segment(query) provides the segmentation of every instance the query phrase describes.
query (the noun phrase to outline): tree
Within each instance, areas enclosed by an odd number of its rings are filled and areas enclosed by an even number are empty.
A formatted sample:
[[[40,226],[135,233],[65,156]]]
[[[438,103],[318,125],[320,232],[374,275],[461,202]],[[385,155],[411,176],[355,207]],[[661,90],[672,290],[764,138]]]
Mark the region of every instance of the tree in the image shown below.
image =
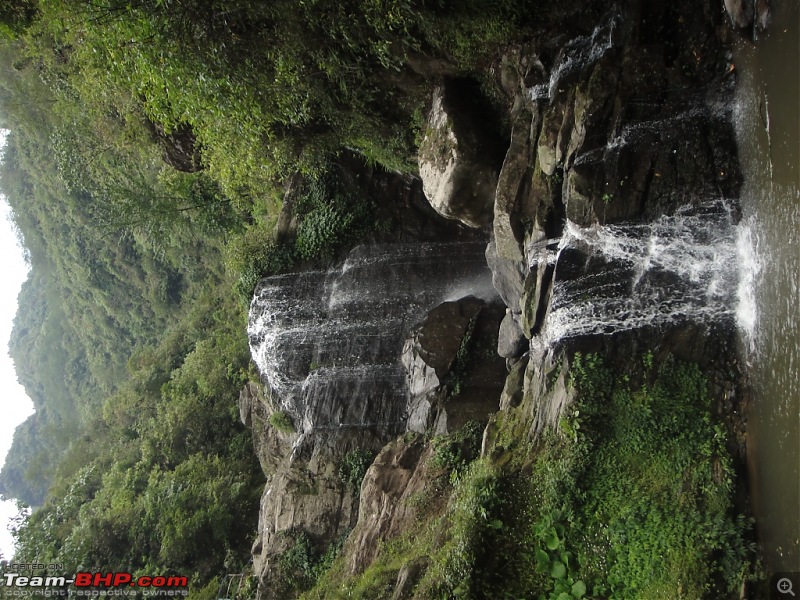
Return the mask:
[[[5,0],[0,7],[0,37],[12,38],[16,37],[30,25],[37,13],[35,0]]]

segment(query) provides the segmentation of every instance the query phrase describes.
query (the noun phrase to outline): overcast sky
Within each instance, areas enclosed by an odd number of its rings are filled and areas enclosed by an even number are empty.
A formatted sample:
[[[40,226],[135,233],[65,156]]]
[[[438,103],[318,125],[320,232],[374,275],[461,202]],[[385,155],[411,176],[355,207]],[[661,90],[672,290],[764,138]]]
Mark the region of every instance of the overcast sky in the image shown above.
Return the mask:
[[[27,276],[28,268],[24,261],[22,249],[18,246],[15,233],[10,221],[10,209],[4,197],[0,194],[0,258],[3,266],[0,287],[0,416],[0,464],[4,462],[12,440],[14,429],[33,412],[33,405],[22,387],[18,384],[12,361],[8,355],[8,342],[17,306],[17,300],[20,288]],[[11,558],[13,551],[13,540],[7,528],[9,519],[17,514],[14,502],[2,502],[0,506],[0,551],[6,559]],[[5,141],[5,131],[0,130],[0,150],[3,146]]]

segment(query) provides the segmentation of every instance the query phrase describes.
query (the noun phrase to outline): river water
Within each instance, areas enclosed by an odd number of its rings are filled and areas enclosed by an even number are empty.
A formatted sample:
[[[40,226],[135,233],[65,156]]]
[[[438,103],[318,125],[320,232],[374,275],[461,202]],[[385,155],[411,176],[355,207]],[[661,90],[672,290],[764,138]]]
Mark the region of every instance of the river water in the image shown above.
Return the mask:
[[[738,79],[736,117],[741,159],[745,174],[742,205],[760,264],[754,287],[756,307],[755,337],[750,357],[754,391],[748,426],[748,457],[752,498],[761,542],[771,571],[800,571],[800,117],[800,26],[800,7],[795,0],[782,0],[775,3],[772,24],[768,32],[754,44],[743,42],[738,44],[735,60]]]

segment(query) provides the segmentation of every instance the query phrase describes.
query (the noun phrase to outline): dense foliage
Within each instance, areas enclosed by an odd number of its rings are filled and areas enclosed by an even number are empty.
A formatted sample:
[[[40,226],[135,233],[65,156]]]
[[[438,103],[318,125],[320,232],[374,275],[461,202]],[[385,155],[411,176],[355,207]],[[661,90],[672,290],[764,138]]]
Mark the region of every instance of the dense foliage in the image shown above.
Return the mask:
[[[32,271],[21,292],[10,347],[20,380],[34,403],[37,413],[19,428],[0,477],[1,492],[39,508],[18,527],[15,559],[25,562],[63,564],[66,569],[94,568],[188,575],[194,584],[205,583],[224,571],[241,569],[248,559],[263,481],[248,432],[240,425],[236,399],[250,372],[242,306],[231,294],[234,277],[225,263],[227,240],[242,233],[246,221],[205,171],[181,172],[165,163],[163,142],[140,113],[114,114],[77,96],[67,79],[60,88],[42,65],[26,55],[30,48],[19,41],[1,44],[0,123],[10,129],[0,169],[2,192],[13,209],[14,221]]]
[[[534,2],[376,2],[356,0],[345,2],[272,2],[196,0],[178,3],[155,0],[81,2],[77,0],[50,0],[37,2],[38,16],[25,32],[32,58],[41,64],[46,78],[55,86],[66,87],[100,115],[116,114],[126,120],[134,113],[169,132],[189,126],[202,149],[202,162],[231,198],[252,207],[265,184],[298,168],[312,169],[321,158],[344,147],[359,149],[373,159],[396,168],[408,167],[415,148],[411,116],[419,106],[421,77],[408,68],[408,59],[426,54],[446,57],[457,69],[468,70],[517,31]]]
[[[238,332],[237,305],[212,295],[201,300],[184,319],[172,327],[158,347],[133,357],[131,377],[109,397],[81,436],[73,441],[62,461],[47,503],[30,517],[18,534],[17,559],[64,564],[68,570],[91,566],[106,569],[181,573],[203,582],[224,568],[239,568],[245,560],[263,480],[254,462],[249,434],[237,423],[236,396],[247,376],[247,352]],[[203,334],[209,328],[215,328],[213,337]]]
[[[235,396],[245,380],[248,361],[243,310],[259,277],[304,263],[330,259],[378,227],[368,200],[351,196],[331,174],[332,161],[345,148],[391,168],[406,169],[413,163],[415,138],[433,74],[474,75],[499,45],[523,31],[532,2],[313,2],[110,0],[9,0],[0,9],[0,127],[10,130],[0,173],[0,182],[33,271],[22,291],[10,349],[20,377],[38,412],[19,430],[0,478],[0,492],[40,508],[18,530],[18,559],[86,567],[188,572],[209,591],[221,569],[233,569],[245,558],[260,484],[247,435],[236,421]],[[300,171],[304,187],[295,208],[297,234],[278,243],[272,237],[286,180]],[[346,477],[355,490],[363,475],[367,457],[355,457]],[[272,425],[287,431],[292,425],[277,415]]]

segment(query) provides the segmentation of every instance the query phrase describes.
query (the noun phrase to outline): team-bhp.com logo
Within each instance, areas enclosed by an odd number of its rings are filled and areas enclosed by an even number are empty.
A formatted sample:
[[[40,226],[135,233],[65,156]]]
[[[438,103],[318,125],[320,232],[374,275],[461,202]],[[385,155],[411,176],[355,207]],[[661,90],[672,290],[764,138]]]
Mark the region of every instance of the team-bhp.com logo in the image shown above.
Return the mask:
[[[134,578],[132,574],[127,572],[112,572],[106,573],[78,572],[73,577],[59,576],[35,576],[24,574],[7,572],[2,575],[2,583],[7,596],[9,590],[25,591],[37,588],[54,588],[66,591],[70,586],[69,595],[92,596],[123,595],[127,596],[140,595],[166,596],[187,595],[188,578],[184,576],[142,576]]]

